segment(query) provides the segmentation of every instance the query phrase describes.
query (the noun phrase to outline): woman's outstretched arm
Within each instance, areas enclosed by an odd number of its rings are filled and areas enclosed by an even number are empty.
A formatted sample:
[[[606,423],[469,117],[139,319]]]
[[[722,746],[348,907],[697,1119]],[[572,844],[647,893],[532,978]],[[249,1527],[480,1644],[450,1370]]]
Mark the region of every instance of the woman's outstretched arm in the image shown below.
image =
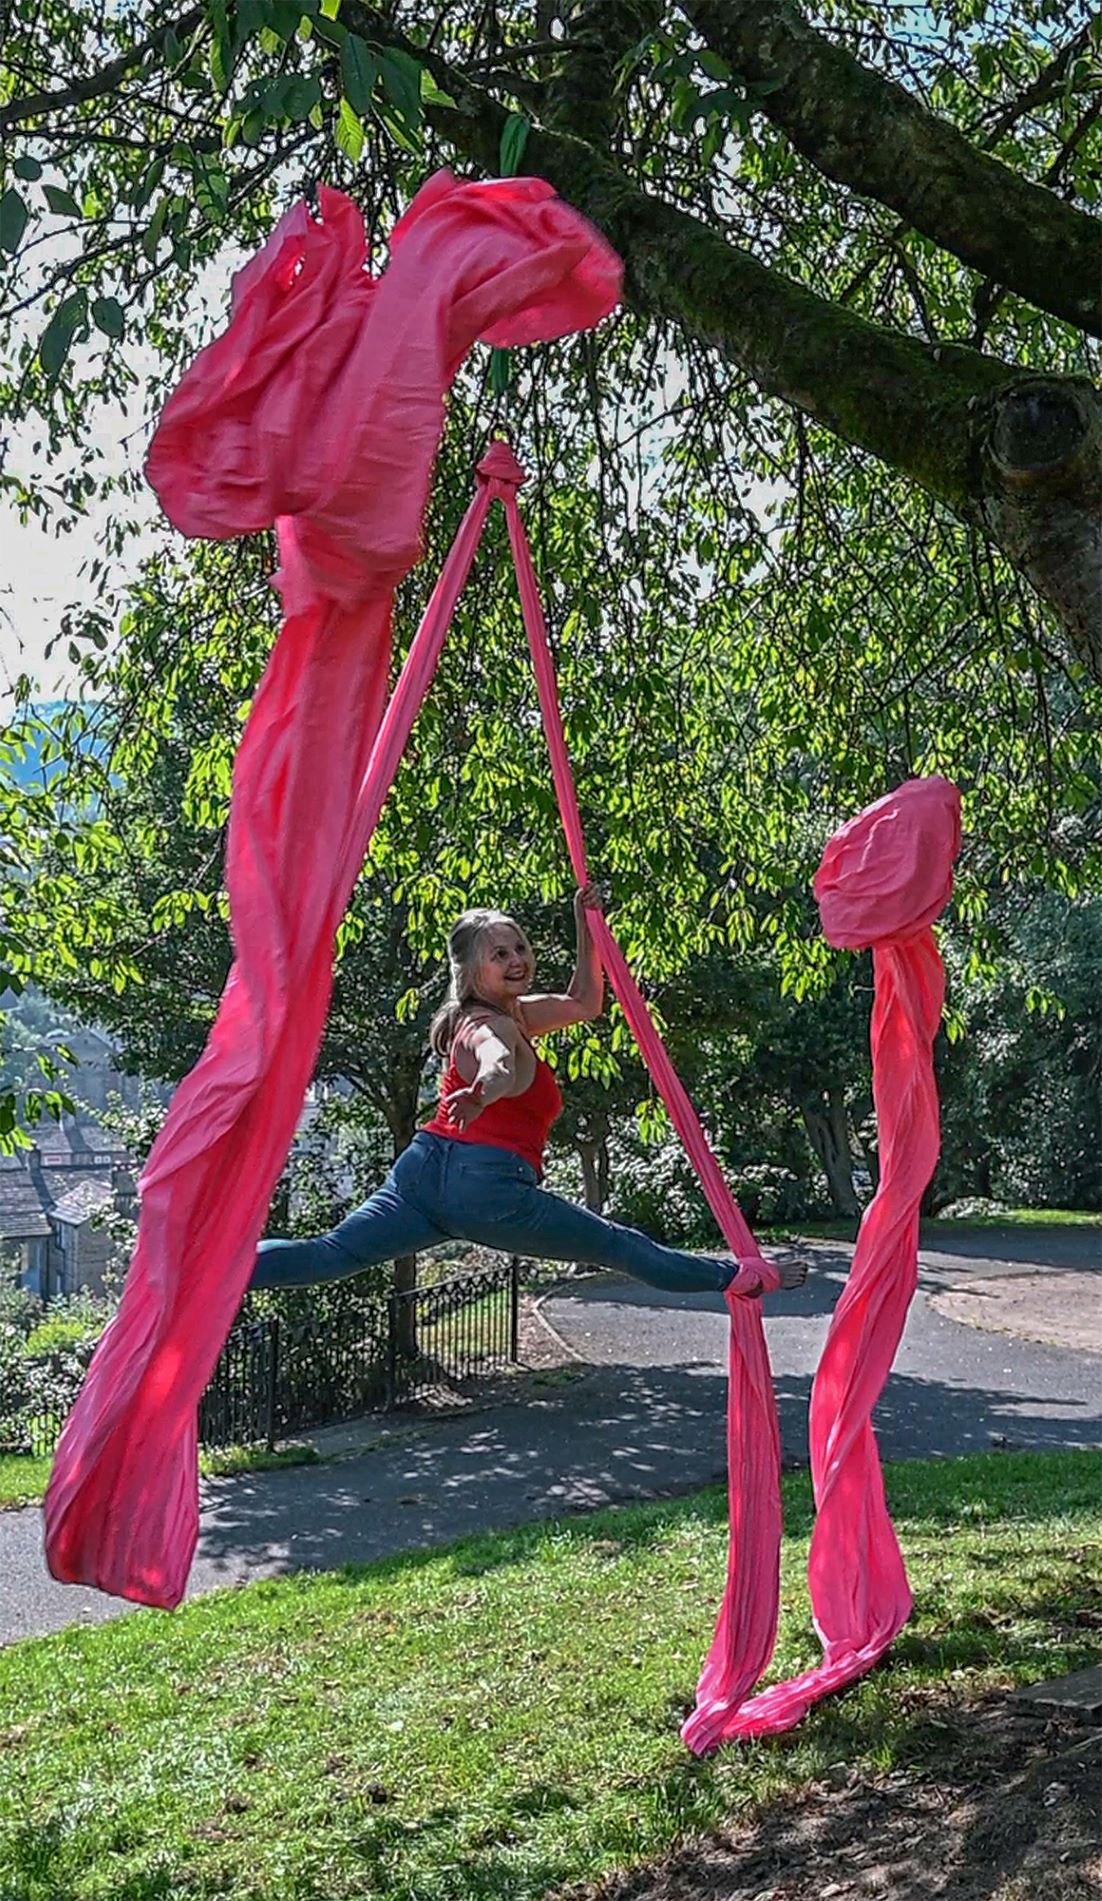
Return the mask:
[[[604,1005],[604,976],[586,913],[591,907],[600,908],[601,895],[596,885],[590,883],[578,890],[574,899],[577,949],[575,970],[566,993],[527,996],[522,1001],[525,1025],[529,1036],[541,1035],[577,1022],[588,1021],[600,1015]]]

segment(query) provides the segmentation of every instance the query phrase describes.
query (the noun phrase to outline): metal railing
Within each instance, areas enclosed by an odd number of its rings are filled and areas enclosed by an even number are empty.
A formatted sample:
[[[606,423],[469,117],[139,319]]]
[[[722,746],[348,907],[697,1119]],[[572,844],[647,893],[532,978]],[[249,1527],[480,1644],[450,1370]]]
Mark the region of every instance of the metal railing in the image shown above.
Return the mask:
[[[447,1393],[518,1358],[519,1262],[514,1258],[488,1269],[400,1292],[345,1313],[293,1323],[273,1317],[245,1323],[231,1332],[199,1407],[199,1444],[211,1448],[237,1444],[274,1443],[277,1439]],[[39,1409],[21,1421],[22,1449],[49,1455],[57,1443],[67,1408]]]
[[[346,1315],[291,1324],[274,1317],[244,1325],[231,1334],[200,1407],[200,1442],[206,1446],[274,1441],[300,1431],[340,1423],[377,1410],[389,1410],[455,1387],[517,1359],[519,1263],[514,1258],[494,1268],[403,1291]]]

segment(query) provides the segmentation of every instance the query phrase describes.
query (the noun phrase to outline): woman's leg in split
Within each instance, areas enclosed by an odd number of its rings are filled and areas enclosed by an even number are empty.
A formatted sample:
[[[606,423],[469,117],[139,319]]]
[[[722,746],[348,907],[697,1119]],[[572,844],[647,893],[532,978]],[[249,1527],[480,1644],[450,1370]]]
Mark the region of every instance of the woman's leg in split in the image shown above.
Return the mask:
[[[431,1247],[449,1238],[427,1216],[402,1197],[390,1176],[381,1188],[328,1233],[300,1240],[271,1239],[261,1242],[249,1289],[272,1289],[332,1282],[354,1275],[368,1266]]]
[[[662,1245],[638,1229],[617,1224],[533,1185],[502,1220],[493,1221],[490,1206],[483,1217],[466,1214],[461,1231],[465,1238],[505,1251],[616,1269],[668,1292],[723,1291],[738,1271],[739,1263],[732,1257],[696,1255]]]

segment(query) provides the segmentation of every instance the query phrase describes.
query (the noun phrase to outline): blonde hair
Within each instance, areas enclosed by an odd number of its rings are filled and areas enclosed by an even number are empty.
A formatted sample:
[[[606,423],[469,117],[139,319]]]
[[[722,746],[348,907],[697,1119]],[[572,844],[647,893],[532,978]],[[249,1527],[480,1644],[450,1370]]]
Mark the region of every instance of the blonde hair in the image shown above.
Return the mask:
[[[490,929],[503,925],[515,929],[531,953],[531,947],[525,933],[512,917],[496,909],[476,908],[464,912],[456,921],[449,934],[447,949],[450,975],[449,992],[443,1004],[432,1019],[429,1035],[431,1047],[437,1055],[446,1058],[464,1013],[478,1000],[477,981],[483,940]]]

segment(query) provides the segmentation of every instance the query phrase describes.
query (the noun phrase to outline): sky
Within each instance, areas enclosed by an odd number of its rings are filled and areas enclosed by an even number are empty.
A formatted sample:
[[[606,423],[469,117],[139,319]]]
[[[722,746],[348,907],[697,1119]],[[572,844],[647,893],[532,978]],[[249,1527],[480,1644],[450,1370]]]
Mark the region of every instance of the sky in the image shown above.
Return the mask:
[[[97,557],[96,537],[103,528],[110,509],[100,504],[85,518],[69,518],[66,532],[43,528],[35,517],[22,524],[15,508],[0,499],[0,722],[10,716],[13,704],[12,686],[22,671],[37,682],[39,698],[81,697],[82,682],[67,653],[68,641],[63,637],[47,660],[46,647],[58,633],[65,607],[91,598],[91,583],[80,571]],[[151,427],[137,421],[137,405],[132,402],[128,414],[119,405],[106,405],[96,411],[96,442],[102,456],[98,472],[119,475],[128,470],[140,472]],[[29,479],[50,465],[30,455],[31,431],[24,428],[9,431],[8,466]],[[114,570],[117,579],[133,572],[151,542],[141,535],[130,544],[125,563]],[[151,525],[160,513],[155,496],[146,487],[144,512]],[[141,515],[142,503],[127,502],[127,514]]]
[[[65,606],[79,597],[85,585],[80,576],[81,562],[95,558],[95,524],[91,521],[80,522],[73,534],[57,537],[44,533],[35,522],[22,527],[13,509],[0,509],[0,640],[0,720],[8,716],[12,707],[12,687],[17,676],[25,671],[36,681],[41,699],[74,696],[79,693],[79,681],[63,641],[48,661],[45,653],[49,639],[57,633]]]
[[[13,685],[20,672],[27,672],[38,685],[37,698],[82,697],[83,683],[62,639],[47,659],[46,647],[58,632],[65,607],[90,597],[90,583],[80,570],[97,557],[96,539],[110,510],[102,504],[88,517],[70,523],[70,533],[45,532],[35,519],[23,525],[11,505],[0,498],[0,726],[10,716],[14,705]],[[95,411],[96,442],[102,456],[100,473],[140,472],[154,419],[140,424],[138,402],[132,399],[127,413],[119,405],[104,405]],[[194,287],[197,346],[225,321],[231,275],[243,259],[234,246],[197,274]],[[31,432],[24,428],[9,431],[8,465],[23,474],[46,465],[32,462],[29,452]],[[125,579],[155,543],[155,538],[140,535],[130,542],[125,563],[115,565],[114,579]],[[129,347],[126,360],[139,377],[153,371],[154,357],[140,348]],[[145,512],[151,526],[159,519],[159,506],[153,492],[144,486]],[[142,503],[128,499],[127,516],[139,517]],[[48,263],[56,255],[47,249],[42,254]]]

